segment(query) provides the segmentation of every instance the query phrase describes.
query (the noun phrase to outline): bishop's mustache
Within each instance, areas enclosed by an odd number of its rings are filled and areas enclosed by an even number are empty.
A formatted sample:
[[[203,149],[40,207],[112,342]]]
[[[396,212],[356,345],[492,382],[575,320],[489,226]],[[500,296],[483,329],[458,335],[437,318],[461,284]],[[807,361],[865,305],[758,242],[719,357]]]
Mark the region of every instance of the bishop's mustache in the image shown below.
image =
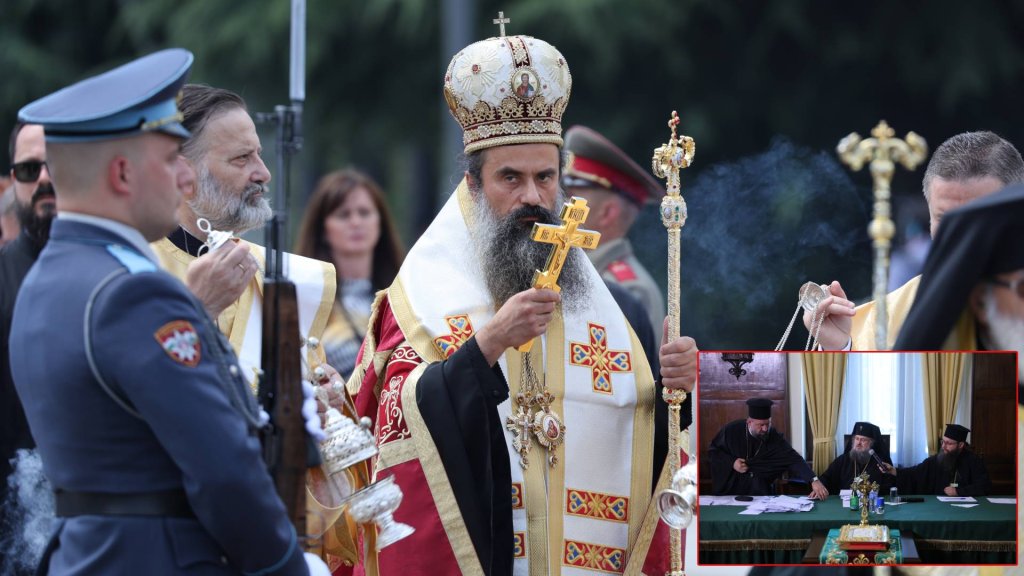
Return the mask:
[[[525,205],[511,212],[507,218],[511,221],[526,227],[532,227],[532,223],[551,224],[557,224],[558,220],[556,214],[552,211],[540,206],[529,205]]]
[[[51,183],[41,183],[33,194],[30,201],[32,205],[45,198],[55,198],[55,194]]]

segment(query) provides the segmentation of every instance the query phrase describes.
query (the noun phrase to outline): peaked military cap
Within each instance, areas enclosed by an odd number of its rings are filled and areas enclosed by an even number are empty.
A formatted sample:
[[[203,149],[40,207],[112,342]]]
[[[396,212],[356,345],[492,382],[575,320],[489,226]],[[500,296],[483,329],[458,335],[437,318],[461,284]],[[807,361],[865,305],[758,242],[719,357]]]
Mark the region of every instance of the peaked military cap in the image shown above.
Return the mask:
[[[746,401],[748,408],[748,416],[753,419],[762,420],[771,418],[771,408],[774,403],[772,400],[764,398],[753,398]]]
[[[193,59],[191,52],[177,47],[160,51],[137,59],[102,74],[85,79],[26,105],[18,113],[19,122],[43,125],[46,140],[50,142],[84,142],[126,137],[156,130],[179,138],[188,138],[190,134],[181,124],[182,116],[177,107],[177,98],[189,72]]]
[[[641,207],[646,201],[664,196],[664,190],[660,183],[608,139],[588,127],[577,125],[569,128],[565,135],[565,148],[570,154],[563,179],[563,186],[568,189],[574,187],[599,187],[618,193],[636,205]]]
[[[878,441],[881,436],[881,432],[879,427],[869,422],[856,422],[854,425],[852,435],[858,435],[870,438],[875,441]]]
[[[958,442],[966,442],[967,436],[970,430],[963,426],[958,424],[946,424],[944,436]]]

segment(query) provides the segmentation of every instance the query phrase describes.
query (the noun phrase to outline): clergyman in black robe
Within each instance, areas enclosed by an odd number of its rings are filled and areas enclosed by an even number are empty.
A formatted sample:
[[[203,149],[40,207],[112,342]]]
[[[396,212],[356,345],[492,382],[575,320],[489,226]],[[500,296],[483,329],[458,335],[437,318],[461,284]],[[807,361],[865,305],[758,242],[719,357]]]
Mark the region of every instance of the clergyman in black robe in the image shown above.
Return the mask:
[[[717,495],[774,495],[773,483],[787,471],[791,476],[825,490],[802,456],[795,451],[781,433],[770,426],[772,400],[758,398],[747,400],[749,418],[731,422],[723,427],[711,442],[709,449],[712,471],[713,493]]]
[[[897,485],[902,494],[927,494],[951,496],[981,496],[989,494],[991,490],[991,483],[984,462],[965,444],[969,429],[957,424],[947,424],[939,452],[913,467],[891,470],[896,473]]]
[[[869,451],[874,450],[876,456],[885,463],[891,465],[888,447],[884,445],[880,429],[870,422],[856,422],[850,440],[843,453],[833,460],[825,472],[820,475],[820,479],[830,493],[838,494],[841,490],[850,489],[854,478],[867,471],[869,481],[879,484],[879,494],[885,494],[895,482],[891,475],[885,473]]]

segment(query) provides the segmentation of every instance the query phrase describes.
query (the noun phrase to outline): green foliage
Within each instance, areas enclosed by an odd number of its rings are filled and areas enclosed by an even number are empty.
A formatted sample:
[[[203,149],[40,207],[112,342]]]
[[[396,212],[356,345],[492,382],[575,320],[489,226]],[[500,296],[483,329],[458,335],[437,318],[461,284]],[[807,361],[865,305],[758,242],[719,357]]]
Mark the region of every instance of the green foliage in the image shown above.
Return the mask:
[[[724,163],[765,151],[777,135],[815,151],[832,151],[838,139],[853,130],[865,134],[883,117],[902,135],[912,129],[926,137],[933,148],[950,135],[966,130],[991,129],[1019,145],[1024,143],[1016,96],[1024,92],[1024,4],[1010,0],[966,3],[951,0],[886,2],[663,0],[520,0],[515,2],[462,0],[457,9],[473,15],[468,37],[478,39],[498,33],[491,21],[500,9],[512,20],[506,31],[540,37],[559,47],[570,64],[574,85],[564,124],[587,123],[608,136],[642,164],[667,136],[665,123],[671,110],[680,110],[683,131],[697,139],[697,160],[684,176],[684,187]],[[352,164],[368,169],[391,195],[406,241],[414,240],[458,175],[444,133],[453,125],[441,95],[442,75],[452,54],[441,52],[442,40],[455,34],[441,16],[445,0],[308,0],[305,148],[297,163],[295,209],[322,172]],[[192,79],[240,91],[255,111],[269,110],[288,99],[289,2],[285,0],[46,0],[10,0],[0,23],[0,63],[5,75],[0,87],[0,128],[10,127],[20,106],[74,80],[165,46],[183,46],[197,54]],[[795,182],[777,184],[786,193],[761,226],[797,233],[816,219],[832,220]],[[777,335],[736,317],[727,322],[700,326],[705,348],[720,343],[770,345]],[[795,282],[868,275],[862,262],[849,271],[833,259],[808,255]],[[896,196],[919,195],[920,172],[896,176]],[[779,305],[764,312],[781,333],[791,298],[781,295]],[[864,173],[849,176],[867,210],[869,179]],[[865,242],[866,217],[844,219],[854,232]],[[726,287],[689,295],[709,306]],[[262,130],[266,150],[273,154],[273,131]],[[708,216],[692,205],[690,226]],[[865,281],[850,281],[862,290],[853,297],[867,296]],[[731,211],[715,215],[735,225]]]

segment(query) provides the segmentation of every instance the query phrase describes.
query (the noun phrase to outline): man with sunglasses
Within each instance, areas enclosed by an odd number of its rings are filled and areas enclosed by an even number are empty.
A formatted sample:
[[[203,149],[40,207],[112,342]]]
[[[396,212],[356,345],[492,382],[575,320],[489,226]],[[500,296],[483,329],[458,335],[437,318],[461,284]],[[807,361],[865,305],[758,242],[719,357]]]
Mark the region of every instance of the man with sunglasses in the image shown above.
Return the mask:
[[[15,209],[22,229],[14,240],[0,247],[0,505],[7,497],[7,479],[12,470],[10,461],[19,449],[27,449],[35,446],[11,376],[8,346],[8,342],[15,299],[22,282],[47,241],[51,224],[56,213],[55,195],[46,164],[47,157],[42,125],[18,123],[12,131],[9,143]],[[7,532],[8,506],[0,506],[0,538]],[[6,552],[0,550],[0,566]]]
[[[29,104],[19,111],[19,119],[44,125],[50,160],[62,197],[50,239],[26,277],[11,321],[11,370],[37,443],[44,473],[53,486],[56,517],[37,574],[284,574],[330,573],[318,558],[305,555],[260,454],[259,431],[265,423],[229,344],[183,283],[159,269],[149,243],[174,229],[183,187],[194,174],[180,156],[181,144],[188,136],[176,103],[194,57],[186,50],[168,48],[82,81]]]

